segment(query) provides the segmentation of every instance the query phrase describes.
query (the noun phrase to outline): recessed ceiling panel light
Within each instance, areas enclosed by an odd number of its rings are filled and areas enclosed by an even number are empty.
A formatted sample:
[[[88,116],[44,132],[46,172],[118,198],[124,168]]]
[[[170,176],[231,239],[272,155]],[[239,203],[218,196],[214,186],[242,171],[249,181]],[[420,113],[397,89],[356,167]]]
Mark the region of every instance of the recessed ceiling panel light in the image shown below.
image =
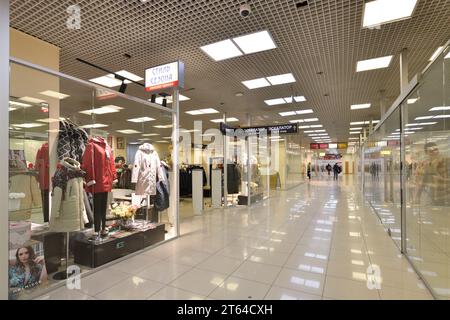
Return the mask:
[[[450,52],[443,58],[445,59],[449,59],[450,57]]]
[[[309,127],[314,128],[321,128],[324,126],[322,125],[318,124],[320,125],[312,125]]]
[[[261,78],[257,79],[244,81],[241,82],[249,89],[256,89],[258,88],[270,86],[270,84],[267,80],[266,78]]]
[[[407,100],[407,104],[413,104],[419,99],[417,98],[412,98]]]
[[[434,107],[428,110],[431,111],[441,111],[450,110],[450,106],[441,106],[437,107]]]
[[[136,75],[132,73],[125,70],[122,70],[115,73],[121,76],[131,80],[137,82],[144,80],[143,78]]]
[[[115,130],[118,132],[124,134],[138,134],[142,132],[132,129],[125,129],[123,130]]]
[[[269,32],[267,31],[258,32],[238,37],[232,39],[245,54],[249,54],[268,50],[277,48]]]
[[[97,123],[95,124],[85,125],[81,126],[81,128],[90,129],[99,128],[108,127],[108,125],[99,123]]]
[[[239,56],[244,55],[233,42],[229,39],[226,40],[220,41],[212,44],[206,45],[201,47],[201,50],[205,52],[209,56],[216,61],[219,61]]]
[[[356,131],[353,131],[349,132],[349,134],[359,134],[361,133]]]
[[[321,130],[315,130],[316,133],[325,132],[327,131],[323,129]]]
[[[319,121],[319,119],[317,118],[307,118],[309,119],[304,119],[304,122],[312,122]]]
[[[228,122],[238,122],[239,120],[239,119],[232,117],[228,118],[225,120]],[[223,122],[223,119],[215,119],[213,120],[209,120],[214,123],[219,123]]]
[[[305,121],[303,119],[300,119],[296,120],[290,120],[290,123],[302,123]]]
[[[267,76],[267,80],[273,85],[279,85],[283,84],[297,82],[291,72],[286,74],[279,75],[268,77]]]
[[[371,104],[369,103],[365,104],[359,104],[351,105],[351,110],[364,109],[370,108]]]
[[[436,115],[438,116],[434,116],[433,119],[439,119],[446,118],[450,118],[450,115]]]
[[[351,127],[350,130],[362,130],[362,127]]]
[[[416,117],[415,120],[426,120],[431,119],[434,117],[432,116],[419,116],[421,117]]]
[[[14,124],[10,125],[13,127],[26,128],[31,128],[44,126],[46,124],[38,123],[23,123],[21,124]]]
[[[32,105],[19,102],[13,101],[9,101],[9,105],[14,106],[21,107],[25,108],[33,106]]]
[[[156,133],[148,133],[146,134],[142,134],[142,136],[146,137],[157,136],[160,134]]]
[[[119,111],[123,109],[123,108],[118,106],[112,105],[106,105],[108,106],[103,106],[98,108],[80,111],[79,113],[85,114],[88,115],[95,114],[99,115],[104,114],[121,112]]]
[[[358,61],[357,63],[357,67],[356,71],[359,72],[376,69],[385,68],[389,66],[391,61],[393,57],[391,54],[390,56],[388,56],[376,58],[366,60]]]
[[[439,46],[430,58],[429,61],[432,61],[439,56],[439,55],[443,50],[443,46],[440,46],[440,48]]]
[[[50,123],[59,122],[61,120],[65,120],[65,118],[56,119],[52,118],[45,118],[41,119],[37,119],[36,121],[42,122],[45,123]]]
[[[280,112],[279,115],[284,117],[289,116],[297,115],[296,114],[296,112],[294,111],[289,111],[287,112]]]
[[[364,123],[364,121],[360,121],[356,122],[352,122],[350,123],[351,127],[353,125],[363,125]]]
[[[207,108],[205,109],[200,109],[188,111],[185,113],[192,115],[196,115],[213,114],[218,113],[220,112],[212,108]]]
[[[156,141],[156,143],[167,144],[171,142],[164,140],[159,140],[161,141]]]
[[[263,101],[268,105],[270,106],[284,104],[287,102],[285,100],[281,98],[276,98],[278,99],[272,99]]]
[[[8,109],[10,112],[13,111],[17,110],[17,108],[11,107],[8,108]]]
[[[155,119],[150,117],[141,117],[139,118],[127,119],[127,121],[131,122],[140,123],[152,121],[156,120]]]
[[[363,23],[363,27],[373,27],[378,26],[382,24],[389,23],[405,19],[410,18],[413,12],[417,2],[417,0],[375,0],[377,1],[365,2],[364,7]]]
[[[66,98],[71,96],[66,94],[65,94],[50,90],[45,90],[47,91],[40,92],[40,94],[54,98],[61,100]]]
[[[306,109],[304,110],[298,110],[297,109],[296,114],[300,115],[303,114],[310,114],[315,112],[311,109]]]
[[[173,128],[172,127],[172,125],[157,125],[155,126],[154,127],[154,128],[163,129]]]
[[[33,97],[25,96],[26,97],[22,97],[18,99],[24,101],[37,104],[41,103],[45,103],[47,101],[39,99]]]
[[[312,127],[308,125],[304,126],[300,126],[297,128],[302,129],[308,129]]]
[[[91,79],[89,81],[106,87],[110,88],[114,87],[119,86],[122,84],[122,81],[118,79],[114,78],[114,76],[112,75],[105,75],[107,76],[103,76]]]

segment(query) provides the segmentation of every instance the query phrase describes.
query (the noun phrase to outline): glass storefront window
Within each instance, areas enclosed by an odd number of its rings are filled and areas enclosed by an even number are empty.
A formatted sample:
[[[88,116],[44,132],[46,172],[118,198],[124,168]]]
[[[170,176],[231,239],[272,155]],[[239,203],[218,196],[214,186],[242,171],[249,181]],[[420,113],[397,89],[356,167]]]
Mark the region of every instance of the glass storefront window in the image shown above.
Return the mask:
[[[57,284],[72,272],[83,273],[120,258],[177,236],[178,212],[173,204],[178,201],[170,188],[175,178],[172,150],[172,128],[173,114],[171,109],[158,108],[142,100],[133,98],[58,74],[53,74],[11,62],[10,88],[9,197],[9,277],[10,299],[27,299],[39,295],[42,290]]]

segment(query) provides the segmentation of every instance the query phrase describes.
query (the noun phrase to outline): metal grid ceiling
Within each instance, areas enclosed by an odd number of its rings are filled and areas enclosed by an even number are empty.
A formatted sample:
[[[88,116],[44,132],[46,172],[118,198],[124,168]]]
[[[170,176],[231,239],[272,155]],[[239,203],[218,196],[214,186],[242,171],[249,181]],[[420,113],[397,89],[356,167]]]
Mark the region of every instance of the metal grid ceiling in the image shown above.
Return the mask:
[[[180,58],[186,65],[186,88],[196,88],[186,93],[192,100],[181,103],[182,109],[214,107],[240,119],[243,125],[246,121],[246,114],[251,114],[254,124],[284,123],[297,117],[279,117],[278,112],[311,107],[334,141],[347,141],[350,121],[379,119],[380,90],[384,90],[389,104],[399,95],[399,53],[402,48],[409,48],[409,71],[411,77],[422,70],[435,50],[450,38],[450,0],[420,0],[411,19],[384,25],[379,29],[362,29],[363,0],[308,0],[308,6],[296,8],[297,0],[251,0],[252,14],[246,18],[239,17],[239,7],[242,1],[232,0],[150,0],[144,3],[138,0],[75,0],[71,1],[51,0],[11,0],[11,26],[62,48],[61,71],[86,80],[103,74],[78,62],[74,58],[81,58],[115,71],[124,69],[142,76],[146,68]],[[204,54],[198,47],[214,42],[265,29],[270,32],[278,48],[272,50],[216,62]],[[298,81],[294,84],[247,90],[240,81],[291,72]],[[392,54],[396,55],[389,68],[359,73],[355,72],[357,61]],[[71,30],[66,27],[67,7],[77,3],[81,8],[81,30]],[[284,97],[293,94],[306,96],[308,102],[269,107],[264,104],[265,99]],[[372,102],[371,109],[350,111],[350,104]],[[182,125],[188,127],[199,118],[183,114]],[[141,87],[134,87],[130,93],[146,97]],[[217,118],[217,114],[201,118],[205,120]],[[236,97],[235,92],[244,92],[244,97]],[[124,53],[131,54],[131,59],[125,58]]]

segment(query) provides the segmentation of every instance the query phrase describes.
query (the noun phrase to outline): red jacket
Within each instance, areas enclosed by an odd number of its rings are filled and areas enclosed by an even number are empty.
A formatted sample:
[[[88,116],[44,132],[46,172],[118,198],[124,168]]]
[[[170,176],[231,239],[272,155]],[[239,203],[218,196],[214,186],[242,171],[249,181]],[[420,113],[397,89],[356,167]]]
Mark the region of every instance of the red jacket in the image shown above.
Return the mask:
[[[49,148],[48,143],[44,143],[38,150],[36,155],[35,168],[38,172],[39,178],[39,186],[41,190],[49,190]]]
[[[87,184],[85,191],[93,193],[110,192],[112,189],[113,182],[116,178],[116,171],[114,163],[114,157],[111,148],[103,138],[96,137],[89,140],[82,158],[82,165],[81,167],[86,173],[85,179]]]

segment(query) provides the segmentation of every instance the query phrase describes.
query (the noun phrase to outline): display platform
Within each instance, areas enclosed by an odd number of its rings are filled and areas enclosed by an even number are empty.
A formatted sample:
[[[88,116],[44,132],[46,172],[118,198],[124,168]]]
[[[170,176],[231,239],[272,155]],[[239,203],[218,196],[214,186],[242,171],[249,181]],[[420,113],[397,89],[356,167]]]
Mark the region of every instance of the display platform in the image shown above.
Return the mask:
[[[259,193],[257,194],[251,195],[250,200],[251,203],[249,204],[253,204],[256,202],[263,200],[263,193]],[[238,205],[248,205],[248,196],[238,195]]]
[[[161,224],[154,224],[156,227],[143,230],[128,231],[123,230],[113,233],[107,238],[99,241],[86,239],[76,240],[74,248],[74,263],[94,268],[115,260],[164,240],[165,230],[164,224],[160,223]]]

